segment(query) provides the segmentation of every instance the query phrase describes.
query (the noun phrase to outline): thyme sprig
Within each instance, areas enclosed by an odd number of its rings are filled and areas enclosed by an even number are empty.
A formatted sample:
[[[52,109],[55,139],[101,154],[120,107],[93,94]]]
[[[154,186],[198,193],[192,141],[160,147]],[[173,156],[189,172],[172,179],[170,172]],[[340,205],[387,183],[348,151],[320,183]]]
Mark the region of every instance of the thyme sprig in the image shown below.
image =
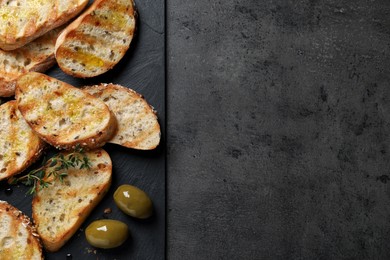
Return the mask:
[[[44,159],[40,168],[31,171],[25,175],[18,178],[14,178],[10,180],[10,184],[14,184],[21,183],[27,186],[31,186],[27,193],[30,194],[34,194],[38,187],[40,191],[41,189],[49,187],[53,181],[58,179],[62,183],[67,175],[67,170],[71,168],[85,169],[86,168],[88,169],[92,166],[82,147],[76,146],[73,151],[65,155],[63,153],[59,153],[47,160]]]

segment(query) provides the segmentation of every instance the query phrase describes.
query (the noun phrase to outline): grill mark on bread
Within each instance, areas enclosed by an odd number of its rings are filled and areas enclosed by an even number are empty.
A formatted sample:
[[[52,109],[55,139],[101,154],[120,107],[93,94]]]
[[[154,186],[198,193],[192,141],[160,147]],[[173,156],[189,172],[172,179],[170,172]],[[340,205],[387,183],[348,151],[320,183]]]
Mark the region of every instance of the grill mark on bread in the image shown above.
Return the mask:
[[[82,40],[88,37],[94,39],[98,39],[103,42],[103,41],[109,43],[114,46],[127,46],[127,41],[123,42],[122,40],[125,38],[129,40],[127,36],[129,34],[133,35],[135,27],[127,31],[114,31],[98,27],[91,26],[88,24],[80,24],[77,30],[71,30],[67,35],[69,35],[70,39]],[[71,44],[71,41],[67,41],[63,46],[67,46]],[[97,42],[94,43],[97,44]]]
[[[124,142],[124,145],[127,146],[136,146],[143,142],[149,138],[150,138],[151,134],[154,133],[161,131],[157,124],[153,126],[152,127],[145,130],[141,130],[137,135],[137,138],[133,140],[135,141],[129,142]]]
[[[99,9],[93,12],[85,18],[83,22],[91,26],[100,27],[107,30],[112,31],[123,31],[126,24],[134,23],[134,17],[130,16],[125,9],[119,10],[107,9],[110,7],[105,7],[101,6]],[[113,7],[117,9],[117,6]]]
[[[84,50],[80,50],[76,52],[75,52],[68,48],[61,48],[63,49],[59,50],[59,54],[62,56],[67,57],[66,59],[73,60],[77,59],[81,66],[88,68],[88,69],[101,66],[110,67],[114,67],[112,66],[116,63],[111,62],[108,60],[104,60],[90,52],[88,52]]]
[[[113,50],[117,50],[118,53],[124,53],[126,49],[126,45],[122,43],[123,35],[110,34],[110,36],[105,38],[100,37],[95,34],[91,34],[87,32],[76,31],[72,31],[67,36],[69,41],[66,43],[58,50],[57,55],[60,56],[65,57],[65,55],[72,55],[72,52],[76,53],[81,51],[89,53],[96,56],[102,55],[101,59],[109,61],[111,60],[109,56],[103,54],[110,53],[114,53]],[[62,52],[60,51],[64,49],[68,51]],[[119,61],[120,55],[114,55],[119,57],[117,59]]]

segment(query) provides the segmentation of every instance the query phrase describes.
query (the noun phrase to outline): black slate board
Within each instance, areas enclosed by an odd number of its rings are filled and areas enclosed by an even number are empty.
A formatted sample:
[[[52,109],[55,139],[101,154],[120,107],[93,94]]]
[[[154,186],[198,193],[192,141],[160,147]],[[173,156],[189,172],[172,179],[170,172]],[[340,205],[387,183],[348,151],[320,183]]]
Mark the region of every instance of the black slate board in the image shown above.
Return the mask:
[[[136,34],[126,55],[115,68],[100,76],[90,79],[79,79],[68,76],[56,66],[45,73],[49,75],[78,87],[100,83],[113,83],[122,85],[133,89],[144,96],[147,101],[156,109],[162,133],[161,145],[152,151],[138,151],[125,148],[112,144],[107,144],[103,147],[110,155],[113,162],[113,180],[111,188],[101,203],[97,206],[78,231],[58,253],[45,253],[45,259],[165,259],[165,253],[165,114],[165,0],[145,0],[136,2],[139,17]],[[84,230],[93,220],[107,218],[120,220],[128,224],[132,237],[120,248],[105,250],[93,248],[85,241]],[[121,212],[115,205],[112,197],[115,190],[120,184],[132,184],[142,189],[149,194],[154,204],[154,216],[145,221],[135,220]],[[0,199],[7,201],[15,206],[31,217],[31,196],[26,194],[27,188],[22,185],[15,186],[11,195],[6,193],[6,182],[1,182],[0,187]],[[112,213],[104,215],[105,208],[112,208]],[[69,253],[73,257],[66,257]]]

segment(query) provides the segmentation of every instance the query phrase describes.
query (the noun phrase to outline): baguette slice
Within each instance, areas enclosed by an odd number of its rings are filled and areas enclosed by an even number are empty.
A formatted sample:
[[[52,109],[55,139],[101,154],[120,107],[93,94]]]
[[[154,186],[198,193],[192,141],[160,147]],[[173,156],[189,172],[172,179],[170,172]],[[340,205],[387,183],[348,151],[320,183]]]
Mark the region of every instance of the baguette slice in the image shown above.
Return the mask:
[[[45,144],[32,130],[23,117],[17,108],[17,104],[15,100],[13,100],[5,103],[0,106],[0,180],[8,178],[23,171],[40,157],[45,146]]]
[[[33,260],[44,259],[42,251],[41,241],[35,227],[28,217],[15,207],[4,201],[0,201],[0,239],[1,243],[0,252],[0,259],[4,260],[27,259]]]
[[[103,146],[115,134],[117,127],[116,118],[104,102],[83,91],[64,82],[40,73],[34,72],[29,72],[20,77],[17,81],[16,92],[16,98],[18,102],[18,107],[21,113],[27,122],[38,135],[48,143],[59,149],[72,149],[77,146],[83,147],[87,149],[91,149]]]
[[[62,25],[69,21],[84,9],[88,3],[88,0],[0,0],[0,48],[4,50],[13,50],[21,47],[49,31]]]
[[[150,150],[156,148],[160,141],[160,126],[155,111],[140,94],[131,89],[115,84],[101,84],[97,85],[84,87],[83,90],[105,102],[113,113],[115,114],[118,124],[118,130],[116,134],[109,142],[121,145],[130,148],[142,150]]]
[[[53,66],[56,62],[54,55],[54,48],[57,37],[63,28],[57,28],[49,32],[37,39],[29,43],[22,47],[12,51],[6,51],[0,50],[0,96],[5,97],[13,96],[15,92],[16,79],[23,74],[29,71],[34,71],[43,72]]]
[[[132,40],[136,25],[136,13],[133,0],[96,0],[85,12],[68,26],[61,34],[58,38],[55,47],[55,54],[59,67],[66,73],[75,77],[83,78],[96,76],[104,73],[112,68],[121,60],[128,49]]]
[[[42,240],[44,247],[47,251],[53,252],[57,251],[71,238],[94,208],[99,203],[106,193],[111,185],[112,171],[112,163],[108,153],[101,149],[96,150],[85,153],[89,160],[91,165],[90,169],[85,169],[68,168],[67,175],[62,182],[59,180],[51,180],[52,184],[48,187],[37,191],[36,195],[33,199],[32,206],[33,218],[36,224],[37,230]],[[46,172],[48,175],[49,168]],[[65,152],[64,156],[68,156]]]

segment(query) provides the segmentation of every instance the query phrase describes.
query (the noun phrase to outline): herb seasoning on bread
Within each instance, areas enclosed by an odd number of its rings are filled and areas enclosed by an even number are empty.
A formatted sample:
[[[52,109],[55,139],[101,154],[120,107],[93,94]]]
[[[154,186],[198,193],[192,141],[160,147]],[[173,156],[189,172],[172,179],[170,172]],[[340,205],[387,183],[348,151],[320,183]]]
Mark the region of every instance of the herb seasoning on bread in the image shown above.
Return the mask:
[[[32,215],[45,249],[51,252],[58,251],[72,236],[76,232],[87,217],[104,196],[108,190],[111,184],[112,174],[112,163],[110,157],[107,152],[102,149],[97,149],[85,153],[91,166],[82,169],[71,167],[62,171],[66,172],[66,176],[61,182],[61,179],[48,177],[52,185],[46,188],[42,189],[37,188],[36,195],[33,199],[32,206]],[[50,167],[45,169],[47,174],[53,171]],[[65,157],[69,155],[64,153]]]

